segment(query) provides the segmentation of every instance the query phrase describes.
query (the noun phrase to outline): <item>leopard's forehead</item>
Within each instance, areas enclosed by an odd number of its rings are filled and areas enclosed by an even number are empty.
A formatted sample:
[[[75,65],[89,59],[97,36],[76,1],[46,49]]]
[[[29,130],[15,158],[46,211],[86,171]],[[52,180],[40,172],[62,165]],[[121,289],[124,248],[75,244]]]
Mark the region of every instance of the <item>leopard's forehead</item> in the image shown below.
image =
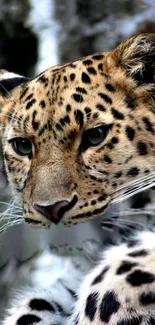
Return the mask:
[[[118,86],[118,74],[116,82],[113,72],[112,74],[108,68],[107,59],[108,54],[99,54],[87,57],[69,64],[48,69],[34,79],[28,82],[21,87],[19,94],[18,104],[14,106],[14,111],[18,119],[13,118],[14,130],[18,129],[18,133],[21,132],[28,136],[36,135],[40,137],[48,130],[53,130],[55,139],[58,134],[63,134],[64,139],[73,137],[73,133],[82,129],[96,126],[101,123],[111,123],[115,117],[116,121],[124,119],[123,111],[117,110],[117,103],[121,109],[127,101],[134,105],[133,94],[131,95],[131,89],[130,85],[133,81],[128,81],[125,89],[124,84],[120,79]],[[124,77],[124,72],[120,71],[120,77]],[[66,133],[64,137],[64,130]]]

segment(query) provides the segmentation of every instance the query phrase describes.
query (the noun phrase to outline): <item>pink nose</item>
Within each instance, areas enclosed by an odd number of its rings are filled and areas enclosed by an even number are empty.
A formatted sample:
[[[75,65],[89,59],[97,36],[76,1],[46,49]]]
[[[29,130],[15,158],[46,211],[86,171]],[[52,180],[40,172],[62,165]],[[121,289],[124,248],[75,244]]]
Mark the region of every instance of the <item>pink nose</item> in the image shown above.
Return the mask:
[[[69,210],[75,205],[77,201],[77,197],[75,195],[71,201],[69,201],[65,200],[57,202],[56,203],[52,205],[44,206],[36,204],[33,205],[33,207],[36,211],[40,213],[44,216],[49,220],[55,224],[58,224],[59,222],[62,218],[65,212]]]

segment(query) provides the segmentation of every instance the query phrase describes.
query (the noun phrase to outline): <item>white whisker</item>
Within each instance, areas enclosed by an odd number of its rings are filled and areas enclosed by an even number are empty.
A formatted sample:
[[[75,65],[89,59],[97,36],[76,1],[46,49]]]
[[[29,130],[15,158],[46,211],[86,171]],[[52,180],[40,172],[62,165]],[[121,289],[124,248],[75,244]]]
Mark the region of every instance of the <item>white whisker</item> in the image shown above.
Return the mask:
[[[103,226],[107,227],[105,226],[108,225],[108,229],[110,229],[109,226],[110,224],[113,228],[114,226],[119,228],[120,229],[126,229],[126,230],[130,229],[130,225],[127,225],[119,223],[119,219],[117,223],[115,220],[115,223],[109,220],[110,221],[106,220],[108,221],[105,221],[102,223],[102,227]]]
[[[116,192],[124,189],[125,189],[130,186],[137,185],[138,185],[144,182],[154,179],[155,182],[155,172],[153,172],[149,174],[141,177],[131,181],[125,184],[124,184],[117,189],[112,191],[111,194],[113,194],[118,193]]]
[[[16,102],[14,98],[9,91],[5,88],[1,82],[0,83],[1,86],[9,96],[14,102],[16,105]]]
[[[0,201],[0,204],[6,206],[6,209],[1,213],[0,214],[0,224],[1,222],[0,228],[0,232],[2,232],[6,230],[6,229],[15,225],[18,225],[24,222],[24,219],[22,213],[22,208],[16,201],[16,199],[11,199],[10,202],[6,202]]]
[[[152,187],[155,186],[155,172],[152,172],[150,175],[144,176],[138,179],[132,181],[128,183],[124,184],[115,190],[111,192],[111,197],[112,199],[110,204],[115,204],[119,202],[123,201],[134,195]]]
[[[118,217],[122,216],[123,217],[128,216],[132,216],[132,215],[136,216],[143,215],[151,216],[155,216],[155,211],[151,209],[150,210],[146,209],[127,209],[129,210],[118,212],[117,215]],[[129,220],[125,218],[126,219],[121,219],[124,220],[126,222],[134,222],[131,220]],[[119,219],[120,221],[120,218]]]
[[[7,205],[11,207],[13,204],[13,207],[18,208],[22,210],[22,208],[20,206],[16,205],[15,205],[12,203],[11,203],[0,201],[0,204]]]
[[[113,227],[118,227],[120,229],[132,230],[132,225],[135,228],[140,229],[138,228],[143,229],[145,228],[145,225],[144,225],[139,222],[134,221],[130,220],[126,220],[125,218],[125,220],[118,218],[117,220],[113,220],[113,218],[108,218],[110,219],[103,220],[101,224],[102,226],[102,227],[106,228],[106,225],[108,225],[108,229],[110,230],[109,225],[111,225]]]
[[[21,214],[22,216],[22,211],[16,208],[14,209],[9,209],[11,208],[7,209],[1,213],[0,212],[0,217],[2,217],[7,215],[10,216],[8,215],[12,216],[11,215]]]
[[[13,114],[9,112],[8,114],[8,111],[5,115],[5,113],[2,114],[8,118],[10,118],[11,122],[18,122],[16,123],[21,122],[23,121],[23,118],[22,117],[18,117],[15,115],[14,117]],[[31,130],[31,128],[28,124],[28,122],[26,122],[26,126],[28,130]],[[27,137],[27,134],[22,133],[24,134],[21,136],[26,137]],[[1,131],[3,127],[5,131],[5,127],[1,126]],[[7,140],[7,136],[3,136],[5,137],[3,138]]]
[[[1,227],[0,228],[0,233],[5,231],[7,229],[15,225],[23,224],[22,223],[22,221],[20,220],[16,220],[16,222],[9,222]]]
[[[11,220],[11,219],[15,220],[17,218],[23,219],[22,215],[16,215],[12,216],[14,215],[9,216],[11,215],[7,215],[2,218],[1,217],[0,215],[0,222],[6,220]]]

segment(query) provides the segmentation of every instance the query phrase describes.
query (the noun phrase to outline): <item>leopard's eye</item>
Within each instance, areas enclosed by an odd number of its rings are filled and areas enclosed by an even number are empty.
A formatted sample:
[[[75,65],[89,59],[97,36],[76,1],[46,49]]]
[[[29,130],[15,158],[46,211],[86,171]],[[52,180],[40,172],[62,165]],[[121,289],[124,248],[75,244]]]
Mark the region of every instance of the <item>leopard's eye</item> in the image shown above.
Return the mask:
[[[13,149],[18,155],[23,156],[29,156],[32,152],[32,144],[30,140],[26,138],[22,138],[18,137],[20,138],[15,138],[10,140],[9,142],[11,143]]]
[[[81,147],[82,151],[84,151],[88,149],[89,147],[93,146],[97,146],[104,141],[108,133],[112,126],[112,124],[108,125],[104,125],[94,128],[88,130],[84,132],[82,139]]]

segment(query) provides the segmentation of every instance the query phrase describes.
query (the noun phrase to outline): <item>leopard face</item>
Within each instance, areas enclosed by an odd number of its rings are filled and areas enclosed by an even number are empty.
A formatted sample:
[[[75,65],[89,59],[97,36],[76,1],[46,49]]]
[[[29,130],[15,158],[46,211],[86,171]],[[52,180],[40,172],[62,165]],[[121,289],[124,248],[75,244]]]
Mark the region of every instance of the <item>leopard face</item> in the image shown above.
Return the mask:
[[[30,80],[2,71],[1,76],[0,120],[3,151],[7,175],[13,189],[18,195],[23,208],[23,214],[26,221],[35,225],[47,225],[60,222],[68,224],[84,221],[90,218],[103,213],[112,200],[119,195],[119,191],[125,184],[129,184],[146,175],[152,175],[155,169],[154,125],[155,121],[154,78],[155,34],[144,34],[129,38],[112,52],[101,53],[86,57],[74,62],[48,69],[35,78]]]

